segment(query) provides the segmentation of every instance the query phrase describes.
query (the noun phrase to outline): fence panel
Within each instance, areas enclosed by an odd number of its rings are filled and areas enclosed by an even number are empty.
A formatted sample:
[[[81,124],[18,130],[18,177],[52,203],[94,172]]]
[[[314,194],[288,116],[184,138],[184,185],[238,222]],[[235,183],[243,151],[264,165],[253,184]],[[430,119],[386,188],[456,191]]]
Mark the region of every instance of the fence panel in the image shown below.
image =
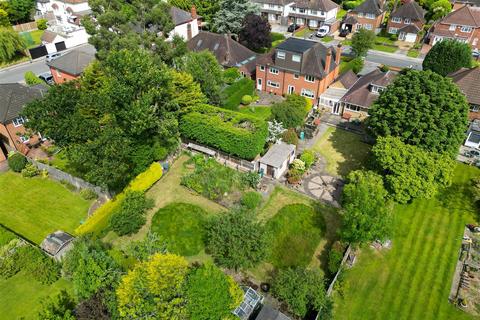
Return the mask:
[[[29,23],[20,24],[12,26],[15,31],[19,32],[23,32],[37,30],[37,26],[36,22],[27,22]]]

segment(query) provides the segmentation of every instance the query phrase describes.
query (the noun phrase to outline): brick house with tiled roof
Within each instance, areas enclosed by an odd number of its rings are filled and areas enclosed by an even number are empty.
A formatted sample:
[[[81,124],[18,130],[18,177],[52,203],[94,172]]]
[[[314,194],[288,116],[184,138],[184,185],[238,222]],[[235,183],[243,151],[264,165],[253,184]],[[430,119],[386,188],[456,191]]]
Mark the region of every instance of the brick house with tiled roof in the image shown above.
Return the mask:
[[[480,50],[480,7],[464,6],[459,9],[450,13],[442,19],[434,24],[430,30],[429,35],[429,43],[432,47],[437,42],[446,39],[452,39],[467,43],[471,46],[473,50]]]
[[[289,38],[269,53],[262,56],[257,59],[256,75],[256,86],[257,90],[279,95],[291,94],[295,93],[308,98],[316,105],[319,97],[335,79],[338,75],[341,55],[341,47],[334,48],[326,46],[319,42],[296,38]]]
[[[60,84],[68,81],[76,79],[81,76],[84,70],[95,58],[94,54],[84,51],[81,49],[74,49],[51,61],[46,63],[49,67],[52,75],[56,84]]]
[[[360,4],[360,5],[348,12],[343,21],[342,22],[342,29],[348,29],[352,32],[355,32],[362,28],[373,31],[378,34],[381,30],[381,26],[385,15],[385,11],[384,7],[385,1],[383,0],[366,0]]]
[[[451,2],[453,6],[452,10],[457,10],[466,5],[469,6],[480,7],[480,0],[452,0],[449,2]]]
[[[460,89],[464,94],[470,106],[469,119],[472,120],[476,119],[480,119],[480,67],[470,68],[472,69],[463,68],[449,75],[452,80]]]
[[[419,40],[419,34],[425,23],[425,11],[415,0],[409,0],[409,1],[401,5],[391,13],[387,25],[387,32],[391,34],[397,34],[399,40],[413,43]]]
[[[258,4],[260,10],[260,14],[264,17],[271,23],[276,23],[280,24],[282,23],[287,24],[288,14],[290,10],[290,6],[295,2],[291,0],[253,0],[254,3]]]

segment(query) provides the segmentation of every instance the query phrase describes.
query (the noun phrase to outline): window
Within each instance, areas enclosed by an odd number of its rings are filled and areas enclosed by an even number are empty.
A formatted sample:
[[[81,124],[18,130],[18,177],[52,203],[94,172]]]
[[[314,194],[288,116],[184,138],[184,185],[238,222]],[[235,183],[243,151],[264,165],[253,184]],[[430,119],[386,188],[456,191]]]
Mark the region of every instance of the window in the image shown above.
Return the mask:
[[[271,67],[269,69],[270,73],[277,75],[279,74],[279,70],[275,68]]]
[[[12,121],[14,125],[14,127],[18,127],[24,124],[25,121],[23,117],[20,117],[13,119],[13,121]]]
[[[274,82],[269,80],[267,82],[267,86],[277,88],[281,87],[279,86],[281,85],[277,82]]]
[[[397,34],[398,30],[398,28],[392,27],[389,28],[389,33],[392,34]]]
[[[27,143],[29,141],[29,137],[25,135],[24,136],[20,136],[20,141],[23,143]]]
[[[383,92],[385,88],[380,86],[372,85],[371,90],[373,93],[377,93],[378,94],[382,92],[382,90]]]
[[[275,7],[275,5],[273,4],[269,4],[269,8],[274,9]]]
[[[261,65],[260,67],[260,71],[265,71],[265,66]]]
[[[345,109],[352,111],[356,111],[356,112],[360,111],[360,107],[358,106],[347,104],[345,107]]]
[[[285,59],[285,54],[286,56],[285,52],[281,51],[277,51],[277,58],[280,59]]]
[[[455,31],[456,27],[456,25],[452,24],[451,26],[450,24],[449,30],[451,31]]]
[[[401,23],[402,21],[402,19],[398,17],[392,17],[392,22],[397,23]]]
[[[462,26],[461,28],[461,32],[468,33],[472,32],[473,28],[468,26]]]
[[[480,106],[478,105],[471,105],[470,111],[475,112],[479,112],[480,110]]]
[[[299,74],[294,74],[294,79],[299,79]]]
[[[311,10],[311,15],[317,15],[317,11],[315,10]]]
[[[363,18],[364,16],[363,12],[358,12],[358,16],[359,18]]]
[[[411,24],[411,19],[407,18],[405,18],[404,23],[407,24]]]
[[[366,16],[367,19],[375,19],[375,15],[371,13],[367,13]]]
[[[314,92],[311,90],[306,89],[302,89],[301,92],[301,96],[307,97],[310,98],[314,98]]]
[[[299,13],[305,13],[306,10],[304,8],[300,8],[298,9]]]
[[[295,62],[300,62],[301,60],[301,56],[296,54],[293,54],[292,57],[292,61]]]
[[[312,83],[316,80],[315,79],[313,76],[309,75],[305,75],[305,81],[309,82],[313,82]]]
[[[357,31],[358,30],[362,28],[362,25],[361,24],[357,24],[356,27]]]
[[[364,28],[368,30],[372,30],[373,26],[370,24],[366,24],[365,23]]]

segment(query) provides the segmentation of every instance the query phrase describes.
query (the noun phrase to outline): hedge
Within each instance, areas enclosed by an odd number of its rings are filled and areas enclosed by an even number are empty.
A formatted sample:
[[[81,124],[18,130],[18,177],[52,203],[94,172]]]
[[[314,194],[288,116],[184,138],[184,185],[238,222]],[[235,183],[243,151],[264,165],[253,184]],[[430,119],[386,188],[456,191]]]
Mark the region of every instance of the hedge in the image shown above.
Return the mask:
[[[226,109],[233,110],[237,110],[242,100],[242,96],[248,95],[253,96],[255,93],[255,82],[248,78],[243,78],[237,81],[231,85],[225,88],[223,92],[222,91],[223,97],[222,107]]]
[[[140,174],[133,180],[130,183],[124,190],[113,199],[108,201],[95,211],[93,215],[87,219],[88,220],[74,231],[78,235],[88,234],[89,233],[98,234],[108,227],[111,216],[117,208],[119,208],[125,198],[128,191],[138,191],[145,192],[156,182],[161,178],[163,173],[162,166],[155,161],[146,171]]]
[[[181,116],[179,125],[182,136],[218,149],[227,153],[249,160],[254,159],[257,155],[263,151],[266,139],[268,135],[268,127],[264,120],[248,115],[207,105],[201,105],[186,109]]]

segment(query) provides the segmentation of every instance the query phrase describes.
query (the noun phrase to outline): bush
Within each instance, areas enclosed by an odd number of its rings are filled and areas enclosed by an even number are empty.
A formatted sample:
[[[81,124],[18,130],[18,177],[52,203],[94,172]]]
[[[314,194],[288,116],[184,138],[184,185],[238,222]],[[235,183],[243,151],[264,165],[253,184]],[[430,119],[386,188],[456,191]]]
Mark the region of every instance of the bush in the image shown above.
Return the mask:
[[[83,199],[88,200],[92,200],[97,198],[97,194],[93,190],[86,188],[87,189],[83,189],[80,191],[80,195]]]
[[[31,71],[27,71],[24,75],[24,78],[27,85],[32,85],[43,84],[43,81],[39,78]]]
[[[349,63],[351,67],[351,70],[356,74],[357,74],[363,69],[364,63],[364,59],[363,59],[359,57],[350,61]]]
[[[344,248],[339,241],[336,241],[333,245],[329,253],[328,260],[328,270],[332,276],[339,270],[341,262],[343,258]]]
[[[40,19],[36,21],[37,27],[40,30],[46,30],[47,28],[47,24],[48,20],[46,19]]]
[[[288,171],[287,180],[290,184],[297,184],[301,179],[303,175],[303,172],[299,170],[293,168]]]
[[[60,265],[56,263],[53,259],[47,256],[41,251],[38,248],[27,245],[18,248],[17,253],[17,263],[37,281],[45,285],[54,283],[59,279],[60,275]]]
[[[299,171],[303,173],[305,170],[306,169],[305,164],[303,161],[299,159],[295,159],[291,165],[292,169]]]
[[[241,199],[241,204],[248,209],[253,210],[257,208],[260,204],[262,201],[262,195],[257,192],[252,191],[244,194]]]
[[[248,95],[244,95],[242,98],[242,104],[247,106],[251,104],[253,100],[252,96]]]
[[[300,161],[301,160],[304,162],[306,170],[307,169],[308,169],[314,164],[316,159],[315,152],[311,150],[305,150],[300,157]]]
[[[28,162],[27,160],[22,154],[18,153],[14,153],[8,156],[8,164],[10,169],[15,172],[19,173],[20,172],[24,169]]]
[[[260,181],[260,175],[256,172],[250,172],[242,174],[242,178],[243,184],[250,187],[254,189],[256,189]]]
[[[243,114],[206,105],[201,105],[195,107],[189,108],[181,115],[179,126],[181,134],[185,137],[221,150],[227,153],[249,160],[253,159],[263,150],[268,134],[268,130],[266,122],[258,118]]]
[[[392,34],[391,33],[390,38],[392,41],[397,41],[398,39],[398,35],[396,34]]]
[[[298,144],[298,137],[296,132],[295,129],[288,129],[283,135],[282,140],[286,143],[296,145]]]
[[[22,176],[26,178],[30,178],[38,175],[39,174],[39,170],[36,167],[36,166],[30,163],[29,162],[21,172]]]
[[[427,54],[422,64],[424,70],[431,70],[443,76],[445,76],[462,68],[462,67],[471,68],[471,47],[466,43],[451,39],[445,39],[444,41],[440,41],[435,44]]]
[[[229,85],[233,84],[236,80],[240,78],[240,73],[237,68],[232,67],[224,71],[224,79],[225,83]]]
[[[271,108],[272,114],[272,118],[282,123],[285,128],[295,128],[301,126],[304,122],[307,113],[306,111],[309,107],[307,99],[301,96],[294,94],[287,96],[286,100],[278,103],[273,104]]]
[[[110,223],[111,229],[121,236],[135,233],[146,223],[145,212],[153,207],[153,200],[146,198],[143,192],[137,191],[128,191],[118,210],[112,216]]]

